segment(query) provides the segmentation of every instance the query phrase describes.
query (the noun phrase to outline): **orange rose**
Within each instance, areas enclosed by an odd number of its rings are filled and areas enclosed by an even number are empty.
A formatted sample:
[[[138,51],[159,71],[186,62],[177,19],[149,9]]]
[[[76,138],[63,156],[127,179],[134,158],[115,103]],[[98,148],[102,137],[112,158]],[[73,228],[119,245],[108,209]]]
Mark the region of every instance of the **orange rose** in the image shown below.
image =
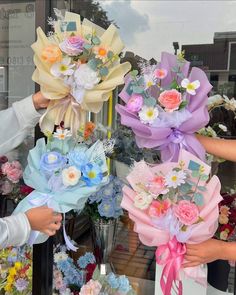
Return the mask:
[[[41,54],[42,59],[46,61],[47,62],[51,63],[60,62],[62,59],[62,53],[59,47],[56,45],[50,44],[52,45],[50,45],[43,49],[42,56]]]
[[[162,92],[159,97],[158,100],[163,107],[164,107],[167,112],[171,112],[177,110],[179,107],[182,101],[181,93],[176,90],[168,90],[163,92]]]
[[[87,122],[85,128],[85,130],[92,132],[93,132],[95,128],[95,124],[92,122]]]

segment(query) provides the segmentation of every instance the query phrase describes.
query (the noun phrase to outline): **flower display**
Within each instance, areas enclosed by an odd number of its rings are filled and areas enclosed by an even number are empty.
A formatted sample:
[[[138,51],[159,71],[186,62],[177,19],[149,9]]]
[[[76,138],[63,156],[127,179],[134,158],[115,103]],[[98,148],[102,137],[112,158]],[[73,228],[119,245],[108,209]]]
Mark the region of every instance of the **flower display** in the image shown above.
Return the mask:
[[[100,141],[90,141],[83,138],[83,142],[78,142],[78,140],[68,135],[69,131],[63,128],[63,124],[56,130],[55,134],[51,134],[47,133],[47,143],[44,138],[38,140],[35,147],[29,152],[28,163],[24,173],[24,179],[26,184],[35,189],[25,198],[20,202],[14,212],[15,213],[27,211],[30,208],[45,205],[51,207],[57,212],[66,213],[72,210],[82,210],[89,196],[95,192],[106,183],[108,178],[107,173],[107,167],[105,154],[110,147],[105,140],[104,144]],[[45,241],[48,237],[41,233],[32,233],[28,242],[31,244]],[[76,250],[76,247],[71,243],[64,229],[63,233],[68,247],[72,250]],[[94,129],[93,124],[89,124],[90,131]],[[64,136],[56,136],[59,134]]]
[[[86,210],[91,219],[95,221],[101,219],[107,220],[113,218],[117,218],[123,214],[123,211],[120,205],[122,198],[122,189],[123,183],[116,177],[110,176],[108,183],[95,193],[90,195],[88,201],[86,205]]]
[[[161,287],[164,294],[170,294],[174,283],[178,289],[181,288],[181,281],[180,270],[184,272],[188,277],[193,279],[204,285],[206,282],[206,274],[201,267],[181,268],[186,250],[185,243],[200,243],[214,236],[219,215],[218,205],[222,199],[220,192],[220,180],[215,175],[209,180],[210,167],[187,151],[181,149],[178,162],[170,162],[161,164],[154,166],[150,166],[143,161],[135,164],[133,169],[127,177],[127,179],[131,187],[125,186],[123,189],[123,199],[121,205],[124,209],[128,210],[130,219],[134,221],[134,231],[137,232],[142,243],[148,246],[157,246],[156,257],[156,262],[164,267],[161,280]],[[221,236],[224,236],[231,231],[224,223]],[[228,207],[223,207],[220,215],[223,214],[230,218]],[[227,220],[225,217],[223,223]],[[154,188],[156,184],[156,191]]]
[[[32,249],[27,246],[16,248],[10,248],[4,249],[0,251],[0,266],[1,270],[0,275],[0,291],[4,291],[4,294],[8,295],[15,294],[23,294],[28,295],[32,294]]]
[[[236,216],[236,194],[234,193],[225,193],[223,194],[222,195],[223,199],[219,205],[219,220],[218,218],[219,225],[217,230],[215,234],[215,238],[226,241],[233,241],[235,240],[235,236]]]
[[[117,104],[116,109],[121,116],[121,123],[126,126],[131,128],[134,132],[137,144],[139,148],[151,148],[160,150],[162,161],[178,161],[179,150],[183,148],[197,156],[204,161],[205,153],[204,149],[195,138],[194,133],[205,126],[209,120],[209,116],[207,109],[208,94],[212,87],[209,83],[206,74],[201,70],[195,67],[189,72],[190,63],[185,60],[182,54],[177,56],[163,52],[161,57],[161,61],[155,65],[144,63],[141,67],[140,73],[135,70],[128,74],[125,78],[125,86],[121,92],[120,96],[125,105]]]
[[[9,199],[14,200],[12,201],[16,204],[26,196],[30,193],[31,193],[33,189],[23,183],[23,169],[19,161],[15,161],[9,162],[7,157],[5,156],[1,156],[0,159],[0,194],[1,194]]]
[[[40,120],[40,125],[43,132],[49,131],[52,132],[55,125],[59,125],[61,121],[64,121],[65,127],[70,129],[74,137],[78,129],[85,124],[85,114],[87,111],[96,113],[100,111],[104,101],[108,100],[112,90],[124,83],[124,76],[130,69],[130,65],[128,62],[120,64],[119,55],[124,47],[124,45],[119,36],[117,28],[111,24],[107,30],[102,29],[86,19],[82,21],[79,15],[67,11],[64,16],[55,8],[55,14],[58,20],[50,20],[53,30],[47,38],[41,28],[37,28],[37,41],[32,45],[35,55],[34,61],[36,66],[36,69],[33,75],[33,80],[41,86],[41,92],[50,102],[47,110]]]

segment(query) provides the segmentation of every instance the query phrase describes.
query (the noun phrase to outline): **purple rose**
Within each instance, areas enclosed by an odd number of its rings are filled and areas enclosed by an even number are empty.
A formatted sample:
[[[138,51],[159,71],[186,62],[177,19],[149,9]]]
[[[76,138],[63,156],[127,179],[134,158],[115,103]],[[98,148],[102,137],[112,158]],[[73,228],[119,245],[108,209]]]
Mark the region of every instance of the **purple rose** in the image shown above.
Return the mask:
[[[140,111],[143,105],[143,97],[139,94],[132,94],[132,95],[129,100],[126,106],[128,110],[132,112],[136,112]]]
[[[65,165],[67,160],[66,159],[64,156],[57,152],[53,151],[54,152],[48,152],[42,155],[40,162],[40,169],[44,172],[49,175],[55,172],[56,171],[61,170]]]
[[[69,37],[59,44],[60,49],[64,52],[70,56],[75,56],[81,54],[83,51],[84,47],[83,47],[85,42],[83,38],[79,36],[73,36]]]

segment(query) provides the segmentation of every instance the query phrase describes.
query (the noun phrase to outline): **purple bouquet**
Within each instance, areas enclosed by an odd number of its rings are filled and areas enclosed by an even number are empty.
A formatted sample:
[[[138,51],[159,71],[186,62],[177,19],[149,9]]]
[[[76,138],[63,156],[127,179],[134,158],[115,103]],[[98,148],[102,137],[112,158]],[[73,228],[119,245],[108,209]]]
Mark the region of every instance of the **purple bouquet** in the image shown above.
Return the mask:
[[[145,64],[141,66],[141,73],[134,71],[130,72],[125,78],[125,86],[120,94],[121,99],[126,103],[123,105],[117,104],[116,109],[121,116],[121,123],[131,128],[135,134],[137,145],[141,148],[154,148],[161,151],[161,157],[163,162],[168,161],[177,161],[180,149],[184,149],[192,153],[204,161],[205,157],[205,150],[193,134],[206,125],[209,120],[209,116],[207,106],[208,97],[207,95],[212,88],[205,73],[201,69],[193,67],[189,74],[190,63],[185,60],[182,55],[175,56],[164,52],[162,53],[161,62],[156,65]]]

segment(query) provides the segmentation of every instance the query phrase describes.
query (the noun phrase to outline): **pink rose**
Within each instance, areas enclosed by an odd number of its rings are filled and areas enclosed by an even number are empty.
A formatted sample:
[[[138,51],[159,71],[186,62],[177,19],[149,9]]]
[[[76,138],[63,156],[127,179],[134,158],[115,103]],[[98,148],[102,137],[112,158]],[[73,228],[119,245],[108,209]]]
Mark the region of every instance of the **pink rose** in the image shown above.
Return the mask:
[[[148,187],[148,189],[150,193],[155,195],[166,194],[168,191],[165,186],[165,178],[161,176],[156,176],[149,182]]]
[[[140,111],[143,105],[143,97],[139,94],[132,94],[132,95],[128,102],[126,106],[128,110],[132,112],[136,112]]]
[[[167,211],[171,205],[171,202],[167,199],[163,201],[160,201],[154,200],[149,208],[148,213],[151,217],[155,218],[156,217],[160,217],[166,214]]]
[[[0,188],[1,193],[3,194],[1,195],[7,195],[11,193],[13,189],[13,184],[6,180],[7,181],[4,181]]]
[[[181,93],[176,90],[166,90],[168,91],[163,91],[160,95],[158,99],[158,100],[163,107],[164,107],[167,112],[172,112],[178,109],[182,101]]]
[[[191,225],[198,221],[199,217],[199,211],[197,206],[193,203],[187,200],[182,200],[175,206],[174,207],[174,213],[177,218],[185,225]]]
[[[8,179],[14,183],[17,183],[20,179],[21,178],[23,173],[20,163],[17,161],[13,161],[12,163],[8,162],[2,165],[2,173],[7,176]]]
[[[102,286],[99,282],[94,280],[90,280],[86,285],[82,286],[82,287],[80,291],[79,295],[98,295],[100,293]]]
[[[155,77],[159,79],[164,79],[167,75],[167,70],[162,68],[160,69],[156,69],[154,72]]]

